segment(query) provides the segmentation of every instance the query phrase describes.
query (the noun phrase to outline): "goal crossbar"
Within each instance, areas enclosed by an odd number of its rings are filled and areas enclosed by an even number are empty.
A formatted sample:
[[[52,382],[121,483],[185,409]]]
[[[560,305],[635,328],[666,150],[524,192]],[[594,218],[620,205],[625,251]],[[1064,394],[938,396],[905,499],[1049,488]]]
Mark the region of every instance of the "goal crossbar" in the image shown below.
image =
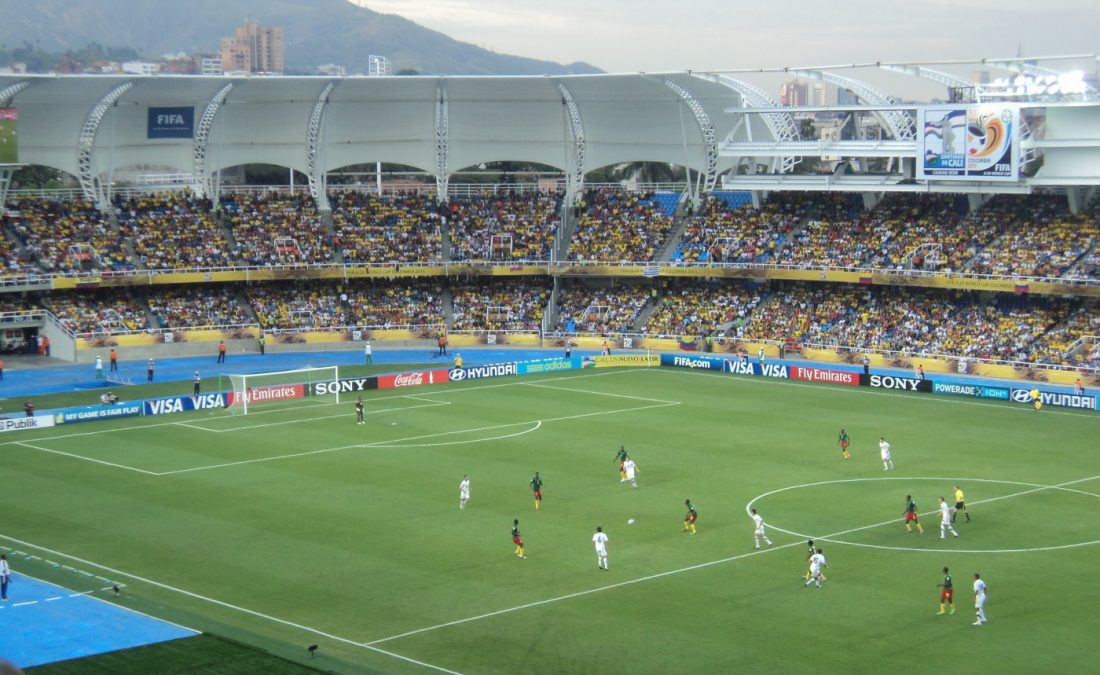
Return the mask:
[[[317,387],[321,383],[334,383],[339,381],[339,366],[303,368],[290,370],[243,374],[228,374],[233,389],[226,407],[232,412],[237,411],[246,414],[258,405],[277,403],[293,403],[308,399],[312,401],[322,400],[339,404],[339,387]]]

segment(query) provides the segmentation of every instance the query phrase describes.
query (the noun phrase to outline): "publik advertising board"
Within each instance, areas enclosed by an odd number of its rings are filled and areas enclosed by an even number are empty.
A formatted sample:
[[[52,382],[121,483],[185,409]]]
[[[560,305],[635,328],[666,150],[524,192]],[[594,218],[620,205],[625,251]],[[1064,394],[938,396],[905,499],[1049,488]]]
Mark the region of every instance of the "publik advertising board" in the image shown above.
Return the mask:
[[[4,418],[0,419],[0,433],[29,429],[34,429],[45,428],[54,426],[54,420],[53,416],[41,415],[32,417],[20,417]]]

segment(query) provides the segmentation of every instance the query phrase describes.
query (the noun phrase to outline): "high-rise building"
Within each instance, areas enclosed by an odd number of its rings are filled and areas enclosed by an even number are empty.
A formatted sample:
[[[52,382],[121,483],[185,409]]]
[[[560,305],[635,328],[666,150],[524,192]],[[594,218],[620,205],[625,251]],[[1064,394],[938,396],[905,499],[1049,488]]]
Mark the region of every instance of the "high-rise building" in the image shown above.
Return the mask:
[[[388,76],[392,75],[392,66],[390,60],[384,56],[370,54],[368,57],[368,76]]]
[[[809,96],[809,89],[806,83],[797,80],[793,80],[782,85],[780,89],[780,105],[785,106],[803,106],[810,105]]]
[[[221,39],[220,54],[223,72],[268,73],[281,74],[284,70],[283,28],[262,26],[254,22],[247,22],[236,28],[234,36]]]

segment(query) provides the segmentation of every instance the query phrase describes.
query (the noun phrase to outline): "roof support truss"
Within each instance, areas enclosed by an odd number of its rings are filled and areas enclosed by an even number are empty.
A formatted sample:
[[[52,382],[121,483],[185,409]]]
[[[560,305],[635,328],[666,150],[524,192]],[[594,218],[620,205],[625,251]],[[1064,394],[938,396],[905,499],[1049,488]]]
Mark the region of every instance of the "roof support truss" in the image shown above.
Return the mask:
[[[718,151],[714,127],[704,107],[691,92],[672,81],[665,79],[664,84],[676,94],[692,113],[698,125],[703,139],[704,151],[704,180],[702,188],[704,193],[709,193],[714,189],[717,179]]]
[[[899,101],[866,83],[826,71],[810,70],[791,70],[792,74],[798,75],[827,82],[851,91],[860,100],[871,105],[898,105]],[[910,141],[916,139],[916,122],[906,110],[895,109],[878,111],[874,113],[895,140]]]
[[[570,139],[567,174],[567,193],[572,199],[583,193],[585,169],[585,154],[586,148],[583,121],[579,108],[568,89],[559,82],[558,87],[568,118]]]
[[[318,210],[325,211],[331,210],[327,198],[327,182],[325,173],[322,166],[321,155],[323,148],[323,133],[324,113],[329,101],[329,96],[335,86],[335,81],[330,81],[323,89],[315,103],[311,114],[307,136],[307,161],[309,188],[317,206]]]
[[[448,198],[449,178],[448,160],[449,144],[449,108],[446,87],[441,80],[437,86],[434,121],[436,160],[436,176],[437,194],[439,202],[446,202]]]
[[[98,208],[103,209],[107,206],[107,197],[93,172],[93,157],[95,140],[100,124],[110,107],[133,86],[133,81],[127,81],[118,85],[105,94],[95,106],[91,109],[86,117],[79,136],[77,164],[79,173],[78,177],[84,197],[96,203]]]
[[[21,81],[12,84],[0,90],[0,107],[5,107],[9,106],[12,98],[30,85],[30,81]]]
[[[724,75],[704,74],[696,74],[696,76],[721,84],[737,91],[741,96],[746,107],[771,108],[779,108],[778,103],[763,91],[748,83]],[[798,129],[790,113],[783,112],[760,113],[760,117],[771,133],[774,140],[781,143],[800,140]],[[801,161],[801,157],[793,156],[783,156],[780,160],[777,172],[784,173],[790,172]],[[751,141],[751,125],[746,124],[747,133]]]
[[[234,86],[234,82],[228,82],[217,91],[207,104],[198,122],[193,141],[193,158],[192,189],[197,196],[204,197],[212,195],[214,191],[206,167],[206,159],[210,133],[214,121],[221,106]]]

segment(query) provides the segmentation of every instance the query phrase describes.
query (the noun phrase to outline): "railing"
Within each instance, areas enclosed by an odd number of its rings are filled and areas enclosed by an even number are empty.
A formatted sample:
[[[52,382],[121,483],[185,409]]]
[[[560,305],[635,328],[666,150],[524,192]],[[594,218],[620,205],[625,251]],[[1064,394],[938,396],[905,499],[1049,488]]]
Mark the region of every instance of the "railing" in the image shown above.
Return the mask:
[[[671,268],[689,268],[707,270],[777,270],[879,274],[898,278],[925,279],[935,278],[984,280],[1006,282],[1048,283],[1066,286],[1082,286],[1091,287],[1100,285],[1100,278],[1053,277],[983,274],[961,271],[945,272],[941,271],[850,266],[816,266],[807,264],[732,262],[722,263],[706,262],[600,261],[582,260],[560,261],[517,259],[508,261],[485,260],[444,261],[440,260],[400,261],[377,263],[275,263],[264,265],[242,265],[203,267],[112,270],[0,276],[0,291],[30,284],[49,289],[55,279],[91,280],[96,281],[115,278],[131,279],[131,283],[153,284],[153,277],[171,274],[207,274],[231,272],[244,273],[246,282],[250,273],[277,271],[305,271],[344,270],[344,276],[351,276],[348,270],[396,271],[424,267],[437,267],[445,274],[468,272],[470,268],[491,269],[495,267],[522,266],[544,267],[547,274],[568,274],[590,268],[612,268],[643,267],[660,270]]]

